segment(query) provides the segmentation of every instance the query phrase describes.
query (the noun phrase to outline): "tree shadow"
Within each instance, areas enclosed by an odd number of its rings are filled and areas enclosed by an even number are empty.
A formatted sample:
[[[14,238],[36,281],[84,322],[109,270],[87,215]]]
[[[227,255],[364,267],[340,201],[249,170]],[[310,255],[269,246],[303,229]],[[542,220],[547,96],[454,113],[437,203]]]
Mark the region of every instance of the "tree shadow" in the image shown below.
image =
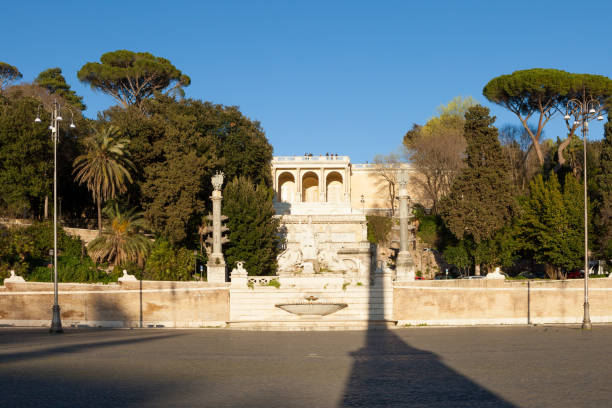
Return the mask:
[[[98,341],[74,344],[58,345],[51,347],[29,351],[6,354],[0,354],[0,364],[33,359],[38,359],[55,356],[59,353],[76,353],[86,351],[93,349],[117,346],[139,343],[143,343],[173,337],[180,336],[180,333],[175,333],[171,334],[160,334],[143,337],[132,338],[104,341]],[[11,331],[11,336],[4,336],[5,343],[15,343],[15,338],[20,335],[20,332]],[[46,333],[45,338],[56,337],[56,335]],[[106,329],[93,329],[93,331],[104,330]],[[32,333],[30,330],[28,334]]]
[[[0,407],[78,407],[151,406],[161,399],[177,393],[180,386],[170,379],[157,378],[151,375],[147,376],[135,377],[133,373],[113,370],[112,353],[105,349],[130,345],[142,347],[151,342],[181,335],[174,333],[132,337],[136,332],[113,333],[114,339],[96,342],[99,331],[111,332],[103,329],[89,329],[92,335],[83,336],[84,330],[73,331],[68,330],[61,336],[49,334],[40,330],[17,331],[13,330],[2,333],[3,342],[17,344],[20,339],[29,342],[28,348],[52,343],[52,346],[17,352],[6,352],[0,355],[0,383],[3,389],[0,398]],[[94,369],[79,363],[79,353],[87,353],[95,355],[104,355],[107,362],[103,365],[97,364]],[[74,337],[70,334],[79,332],[78,336]]]
[[[364,346],[351,354],[354,361],[344,392],[340,407],[485,407],[508,408],[515,406],[481,386],[444,364],[436,354],[410,346],[384,325],[385,308],[383,287],[380,279],[375,279],[370,287],[369,296],[370,321],[365,336]]]

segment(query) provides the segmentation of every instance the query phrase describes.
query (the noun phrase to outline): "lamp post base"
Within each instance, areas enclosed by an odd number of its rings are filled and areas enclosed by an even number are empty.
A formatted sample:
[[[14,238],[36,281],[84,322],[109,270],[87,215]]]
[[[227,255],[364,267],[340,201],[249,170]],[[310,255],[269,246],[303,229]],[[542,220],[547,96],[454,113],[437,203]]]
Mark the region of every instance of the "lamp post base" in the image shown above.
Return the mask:
[[[592,326],[590,318],[589,307],[589,303],[585,302],[584,305],[584,316],[582,325],[582,329],[587,330],[591,330]]]
[[[60,306],[55,304],[52,308],[53,313],[52,317],[52,321],[50,329],[50,333],[63,333],[63,332],[60,315]]]

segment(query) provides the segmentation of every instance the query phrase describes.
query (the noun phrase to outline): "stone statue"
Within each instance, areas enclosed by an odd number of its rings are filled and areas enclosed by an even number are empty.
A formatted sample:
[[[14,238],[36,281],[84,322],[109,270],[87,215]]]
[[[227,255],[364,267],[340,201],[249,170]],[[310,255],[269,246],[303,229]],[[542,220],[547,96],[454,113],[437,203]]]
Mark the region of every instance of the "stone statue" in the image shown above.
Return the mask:
[[[16,275],[14,270],[11,270],[10,273],[10,277],[5,279],[4,278],[4,283],[10,282],[13,283],[24,283],[25,281],[25,279],[23,277]]]
[[[287,272],[292,271],[297,268],[297,267],[302,261],[302,254],[297,250],[288,248],[281,253],[277,259],[279,271],[283,272]]]
[[[224,177],[224,173],[222,172],[217,171],[215,175],[211,179],[214,190],[221,190],[223,183]]]
[[[319,263],[323,266],[332,271],[345,271],[348,269],[346,264],[338,256],[337,251],[330,248],[320,250],[318,255]]]
[[[125,268],[123,271],[123,276],[119,277],[118,280],[119,282],[132,281],[137,281],[137,278],[133,275],[128,274],[127,270]]]
[[[247,276],[248,274],[246,269],[244,269],[242,261],[237,261],[236,264],[236,268],[233,269],[231,273],[232,277],[237,276]]]
[[[313,227],[309,219],[309,224],[305,228],[302,237],[300,249],[304,260],[313,260],[317,259],[317,245]]]
[[[500,267],[496,267],[493,272],[487,274],[485,278],[488,279],[505,279],[505,277],[501,272]]]

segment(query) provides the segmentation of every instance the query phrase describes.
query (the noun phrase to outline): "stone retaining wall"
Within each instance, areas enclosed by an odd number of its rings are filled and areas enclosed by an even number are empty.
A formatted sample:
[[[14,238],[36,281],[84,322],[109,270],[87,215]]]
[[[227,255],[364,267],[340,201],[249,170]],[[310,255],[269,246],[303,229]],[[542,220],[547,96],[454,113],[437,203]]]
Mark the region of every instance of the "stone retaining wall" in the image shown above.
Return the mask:
[[[394,287],[393,315],[400,325],[469,325],[492,324],[581,323],[583,318],[584,286],[583,280],[549,281],[521,281],[487,280],[475,280],[421,281],[398,284]],[[612,322],[612,279],[589,279],[589,297],[591,321],[595,323],[600,322]]]
[[[184,282],[137,281],[114,284],[59,284],[59,301],[63,326],[114,327],[199,327],[224,326],[229,317],[229,284],[214,284],[203,282]],[[28,283],[8,283],[0,287],[0,325],[19,326],[48,326],[51,318],[51,309],[53,302],[53,283]]]
[[[379,274],[373,282],[347,282],[342,276],[284,277],[277,278],[281,287],[263,286],[262,277],[249,285],[246,277],[227,283],[138,281],[113,284],[59,284],[59,300],[64,327],[210,327],[225,326],[255,329],[300,329],[367,328],[372,321],[380,322],[397,321],[399,326],[424,324],[429,325],[531,324],[552,323],[581,323],[583,315],[583,280],[553,281],[515,281],[481,280],[419,281],[393,284],[388,275]],[[0,325],[21,326],[49,326],[54,286],[50,283],[6,283],[0,290]],[[612,323],[612,279],[590,279],[590,302],[591,320],[595,323]],[[307,296],[316,296],[318,302],[345,303],[349,306],[330,315],[317,318],[294,315],[276,307],[280,303],[305,302]]]

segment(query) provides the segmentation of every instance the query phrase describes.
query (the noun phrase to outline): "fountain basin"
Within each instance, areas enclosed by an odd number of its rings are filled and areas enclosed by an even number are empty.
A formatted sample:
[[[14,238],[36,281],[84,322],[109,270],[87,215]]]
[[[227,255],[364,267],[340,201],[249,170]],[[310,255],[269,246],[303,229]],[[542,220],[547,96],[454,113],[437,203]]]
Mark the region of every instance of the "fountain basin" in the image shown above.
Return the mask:
[[[323,316],[331,314],[349,306],[345,303],[317,303],[305,302],[301,303],[292,303],[276,304],[275,306],[290,313],[295,314],[301,316],[308,315]]]

